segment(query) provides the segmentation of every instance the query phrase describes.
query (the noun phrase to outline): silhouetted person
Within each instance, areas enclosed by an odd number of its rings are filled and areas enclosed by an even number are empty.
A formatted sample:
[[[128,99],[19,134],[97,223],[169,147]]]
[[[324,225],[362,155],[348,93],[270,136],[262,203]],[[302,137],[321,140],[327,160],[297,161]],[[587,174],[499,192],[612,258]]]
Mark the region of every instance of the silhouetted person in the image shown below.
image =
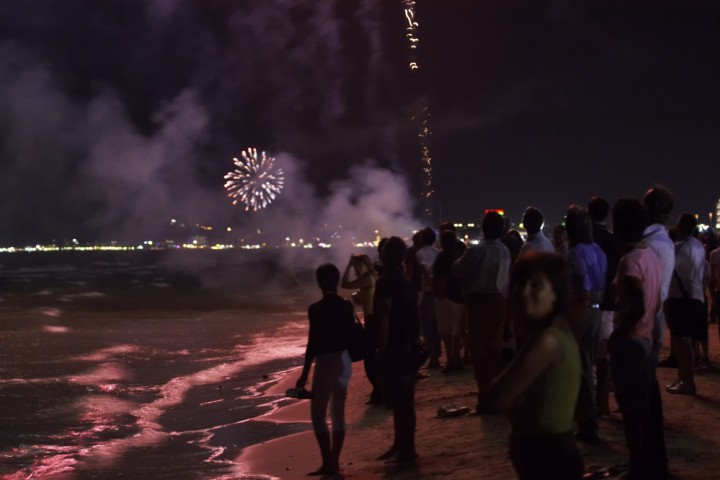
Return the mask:
[[[675,251],[673,242],[666,227],[674,202],[672,194],[669,190],[661,186],[656,185],[647,191],[643,198],[643,205],[646,211],[648,224],[644,231],[644,241],[660,260],[662,267],[661,302],[665,302],[668,296],[670,284],[675,266]],[[666,324],[666,317],[664,309],[660,309],[656,315],[653,336],[653,356],[657,364]],[[669,366],[676,367],[674,355],[665,361]]]
[[[417,230],[412,236],[412,244],[406,251],[404,262],[404,269],[406,277],[412,282],[418,292],[420,292],[422,287],[422,273],[420,267],[417,265],[416,254],[424,245],[422,241],[422,230]]]
[[[322,466],[310,475],[327,475],[339,472],[339,459],[345,436],[345,419],[344,410],[348,384],[352,371],[351,361],[347,350],[353,330],[354,322],[354,306],[349,302],[336,294],[340,278],[339,270],[333,264],[322,264],[316,270],[317,281],[324,298],[308,307],[308,316],[310,325],[303,369],[300,377],[295,384],[299,388],[305,388],[313,361],[315,365],[312,384],[311,417],[315,436],[319,446],[322,458]],[[330,417],[332,421],[332,439],[327,424],[328,405],[330,408]]]
[[[638,199],[619,199],[613,208],[613,223],[616,234],[624,246],[625,253],[619,263],[614,287],[617,294],[617,307],[614,317],[615,328],[608,342],[611,372],[615,387],[615,395],[623,417],[623,425],[630,459],[628,472],[631,478],[667,478],[667,461],[665,452],[663,423],[654,421],[658,414],[653,396],[657,384],[652,354],[653,332],[656,314],[661,307],[662,265],[657,256],[642,240],[647,216]]]
[[[593,371],[600,330],[600,302],[604,293],[607,264],[606,256],[600,247],[593,242],[591,220],[586,210],[576,205],[570,205],[566,215],[566,229],[569,243],[568,260],[573,278],[573,286],[574,300],[578,315],[575,319],[574,329],[580,348],[582,363],[582,379],[576,412],[576,418],[578,426],[577,439],[587,443],[597,443],[601,441],[598,434],[597,413],[595,402],[595,391],[593,377]]]
[[[501,369],[501,344],[503,339],[506,316],[506,298],[511,260],[509,250],[500,240],[504,227],[503,217],[495,211],[489,211],[482,220],[483,240],[479,245],[469,247],[461,257],[453,264],[452,271],[460,280],[465,296],[468,315],[468,335],[470,343],[470,349],[478,390],[477,413],[492,413],[493,409],[487,403],[487,394],[490,383]]]
[[[462,361],[460,355],[460,344],[464,333],[463,328],[464,298],[459,280],[452,273],[452,265],[461,255],[457,248],[457,239],[453,230],[446,230],[441,233],[440,240],[441,250],[437,257],[433,266],[433,278],[435,294],[435,308],[438,331],[445,347],[447,361],[443,373],[448,373],[462,369]]]
[[[502,217],[504,224],[504,232],[500,239],[503,244],[508,248],[511,256],[511,264],[514,263],[517,258],[524,243],[522,237],[518,231],[513,228],[512,221],[507,217]]]
[[[435,246],[436,235],[434,230],[430,227],[425,227],[420,232],[421,248],[415,253],[415,264],[421,274],[421,282],[419,311],[421,328],[421,334],[429,351],[428,368],[440,368],[439,360],[441,352],[440,338],[438,334],[435,310],[433,271],[433,265],[440,251]]]
[[[599,415],[610,414],[609,401],[608,362],[607,342],[613,330],[613,321],[615,306],[615,294],[612,285],[622,253],[622,244],[609,229],[605,222],[610,210],[609,202],[601,197],[593,196],[588,203],[587,209],[592,221],[592,232],[594,241],[605,253],[607,260],[607,271],[605,281],[605,289],[600,303],[601,317],[601,322],[595,366],[596,372],[596,403]]]
[[[698,328],[699,317],[708,315],[703,302],[704,296],[703,276],[705,265],[705,250],[699,240],[692,235],[698,223],[693,215],[688,212],[681,214],[676,225],[677,240],[675,244],[675,266],[665,310],[674,352],[677,358],[678,374],[677,381],[667,386],[666,390],[671,393],[682,394],[695,394],[694,367],[692,343],[693,331]]]
[[[383,273],[376,283],[375,300],[373,311],[379,326],[379,372],[384,404],[393,411],[394,437],[392,447],[378,459],[393,459],[400,462],[414,462],[416,457],[415,444],[415,436],[416,416],[414,403],[415,383],[418,366],[417,361],[420,329],[416,289],[405,276],[402,265],[407,249],[403,240],[398,237],[391,237],[384,246],[382,253]]]

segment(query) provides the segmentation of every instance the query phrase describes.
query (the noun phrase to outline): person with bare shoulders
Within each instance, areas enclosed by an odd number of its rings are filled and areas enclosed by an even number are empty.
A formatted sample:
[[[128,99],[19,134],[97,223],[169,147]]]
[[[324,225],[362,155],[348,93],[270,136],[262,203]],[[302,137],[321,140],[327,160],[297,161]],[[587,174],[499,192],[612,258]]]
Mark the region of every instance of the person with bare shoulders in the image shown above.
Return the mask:
[[[363,319],[366,330],[370,330],[374,328],[372,316],[376,277],[373,263],[369,255],[351,255],[342,277],[341,288],[355,290],[352,296],[354,302],[361,307],[363,314]],[[363,361],[367,379],[373,387],[369,399],[366,403],[370,405],[382,405],[382,399],[377,376],[376,356],[377,350],[375,345],[369,344]],[[354,277],[351,281],[351,271]]]
[[[510,283],[510,301],[517,314],[519,351],[510,364],[491,384],[487,400],[491,406],[509,412],[511,422],[510,455],[519,480],[574,480],[582,478],[584,469],[583,460],[575,441],[573,418],[581,380],[581,362],[579,348],[568,323],[570,308],[570,271],[565,260],[556,254],[536,251],[521,255],[513,268]]]

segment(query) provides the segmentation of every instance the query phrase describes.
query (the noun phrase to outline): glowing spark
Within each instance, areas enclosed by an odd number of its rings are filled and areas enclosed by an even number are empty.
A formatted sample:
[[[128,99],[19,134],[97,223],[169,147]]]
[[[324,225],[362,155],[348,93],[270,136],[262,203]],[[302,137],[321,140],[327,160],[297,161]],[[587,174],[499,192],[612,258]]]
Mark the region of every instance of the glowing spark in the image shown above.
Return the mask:
[[[413,115],[412,120],[417,122],[419,131],[418,136],[421,154],[421,169],[424,175],[424,179],[423,191],[421,195],[425,200],[424,210],[426,215],[432,215],[432,200],[434,196],[434,192],[432,176],[432,159],[429,147],[429,141],[432,134],[429,123],[430,113],[427,98],[423,95],[421,95],[417,114]],[[416,20],[415,11],[416,0],[403,0],[404,11],[407,22],[406,31],[406,38],[408,39],[411,52],[409,65],[410,71],[417,72],[421,69],[417,56],[417,48],[420,42],[419,35],[419,24]]]
[[[263,151],[259,160],[256,148],[249,148],[245,151],[242,151],[241,158],[232,158],[236,169],[227,173],[224,177],[226,181],[225,186],[229,198],[233,199],[232,204],[236,205],[239,201],[245,205],[244,211],[255,211],[267,207],[281,192],[284,186],[284,171],[274,166],[275,158],[269,156]]]

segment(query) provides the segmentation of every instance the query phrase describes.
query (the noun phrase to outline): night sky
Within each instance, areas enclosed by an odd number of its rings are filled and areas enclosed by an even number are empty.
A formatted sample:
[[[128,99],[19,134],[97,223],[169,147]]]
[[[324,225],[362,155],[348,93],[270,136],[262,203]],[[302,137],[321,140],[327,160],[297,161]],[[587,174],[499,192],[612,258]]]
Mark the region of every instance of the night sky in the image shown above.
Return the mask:
[[[107,239],[157,233],[170,218],[216,225],[274,225],[307,230],[321,222],[357,219],[357,224],[380,224],[387,233],[401,233],[409,225],[445,220],[477,221],[485,208],[503,208],[516,222],[529,203],[542,208],[551,224],[560,220],[568,203],[585,203],[590,196],[640,196],[652,183],[661,182],[676,193],[676,214],[685,209],[706,216],[720,196],[720,3],[713,1],[620,2],[417,0],[420,70],[412,73],[401,0],[127,0],[120,2],[89,0],[2,0],[0,12],[0,245],[68,238]],[[223,175],[232,169],[232,158],[251,145],[276,156],[286,172],[286,189],[277,201],[260,214],[247,214],[225,198]],[[426,98],[431,116],[435,218],[422,218],[418,202],[422,181],[417,125],[410,119]]]

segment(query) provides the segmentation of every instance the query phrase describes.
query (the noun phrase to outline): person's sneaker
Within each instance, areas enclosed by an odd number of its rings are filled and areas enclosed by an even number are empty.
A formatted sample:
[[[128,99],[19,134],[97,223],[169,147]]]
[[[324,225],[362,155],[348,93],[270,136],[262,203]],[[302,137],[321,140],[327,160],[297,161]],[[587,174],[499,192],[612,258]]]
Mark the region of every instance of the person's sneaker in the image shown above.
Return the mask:
[[[696,386],[688,384],[683,381],[680,381],[675,384],[671,386],[666,387],[666,391],[670,393],[675,394],[696,395]]]
[[[673,388],[680,383],[681,383],[681,380],[677,379],[671,383],[666,385],[665,388],[668,389]]]

